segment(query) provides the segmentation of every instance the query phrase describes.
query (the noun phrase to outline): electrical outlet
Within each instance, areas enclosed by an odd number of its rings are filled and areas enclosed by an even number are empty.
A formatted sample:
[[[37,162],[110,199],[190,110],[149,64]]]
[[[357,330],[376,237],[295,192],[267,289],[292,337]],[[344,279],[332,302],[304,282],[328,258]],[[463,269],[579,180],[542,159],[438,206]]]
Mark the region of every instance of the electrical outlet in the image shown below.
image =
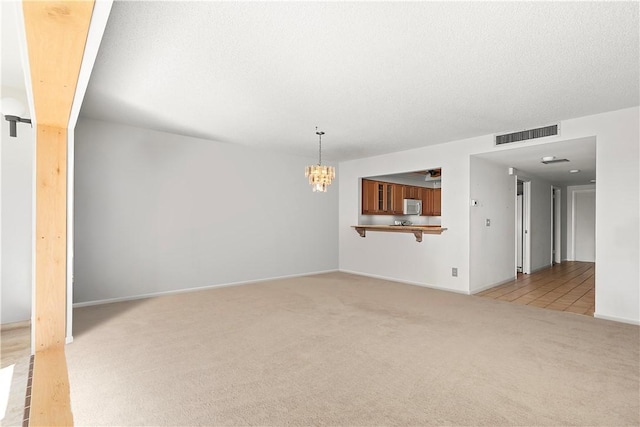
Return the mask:
[[[454,267],[453,269],[452,267],[452,275],[453,277],[457,277],[458,275],[458,269]]]

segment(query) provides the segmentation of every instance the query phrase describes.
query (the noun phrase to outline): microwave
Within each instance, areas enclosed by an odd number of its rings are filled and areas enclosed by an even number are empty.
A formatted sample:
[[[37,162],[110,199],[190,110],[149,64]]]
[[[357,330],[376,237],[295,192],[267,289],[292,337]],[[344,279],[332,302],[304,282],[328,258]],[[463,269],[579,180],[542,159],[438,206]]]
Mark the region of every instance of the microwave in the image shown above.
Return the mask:
[[[421,200],[411,199],[403,199],[403,215],[421,215],[422,209],[422,204]]]

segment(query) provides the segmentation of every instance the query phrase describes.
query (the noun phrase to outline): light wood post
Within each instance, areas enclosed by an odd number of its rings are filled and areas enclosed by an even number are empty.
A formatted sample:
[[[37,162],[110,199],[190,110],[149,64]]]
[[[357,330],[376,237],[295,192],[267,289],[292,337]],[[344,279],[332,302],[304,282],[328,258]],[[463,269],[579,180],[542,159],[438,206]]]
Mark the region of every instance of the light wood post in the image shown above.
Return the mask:
[[[35,352],[65,344],[66,291],[66,249],[67,129],[93,9],[93,1],[76,1],[23,1],[23,10],[35,111],[36,133],[36,187],[35,296]]]
[[[67,198],[67,131],[94,5],[93,0],[70,1],[23,1],[23,9],[36,124],[35,267],[35,293],[34,330],[35,352],[31,399],[30,425],[45,425],[50,426],[73,425],[69,393],[70,391],[64,349],[66,328]]]
[[[38,125],[36,135],[36,207],[35,278],[36,282],[35,305],[35,350],[40,351],[51,347],[65,345],[66,296],[66,200],[67,182],[66,178],[67,160],[67,129],[43,125]]]

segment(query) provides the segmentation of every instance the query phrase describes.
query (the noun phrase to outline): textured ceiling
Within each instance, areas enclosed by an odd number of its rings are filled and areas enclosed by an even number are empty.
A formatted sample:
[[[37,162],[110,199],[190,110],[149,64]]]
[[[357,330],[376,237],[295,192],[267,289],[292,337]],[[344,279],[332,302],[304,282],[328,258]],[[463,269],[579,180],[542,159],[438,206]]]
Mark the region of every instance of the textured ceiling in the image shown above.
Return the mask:
[[[530,178],[541,177],[556,185],[581,185],[590,184],[590,180],[596,180],[596,137],[589,137],[552,143],[526,146],[526,144],[517,149],[517,154],[508,150],[504,150],[483,154],[476,156],[503,165],[506,171],[508,167],[514,167],[520,175]],[[542,164],[542,157],[552,156],[558,159],[567,159],[569,162]],[[579,173],[570,173],[569,170],[579,170]]]
[[[81,116],[308,156],[316,156],[317,140],[315,126],[326,132],[323,141],[323,157],[332,162],[402,150],[464,138],[543,125],[560,120],[639,105],[639,2],[246,2],[125,2],[115,1],[82,108]]]
[[[2,86],[16,89],[25,90],[24,74],[20,55],[19,42],[16,7],[18,7],[18,3],[11,1],[0,1],[1,27],[0,25],[1,45],[0,53],[2,51],[0,73]]]

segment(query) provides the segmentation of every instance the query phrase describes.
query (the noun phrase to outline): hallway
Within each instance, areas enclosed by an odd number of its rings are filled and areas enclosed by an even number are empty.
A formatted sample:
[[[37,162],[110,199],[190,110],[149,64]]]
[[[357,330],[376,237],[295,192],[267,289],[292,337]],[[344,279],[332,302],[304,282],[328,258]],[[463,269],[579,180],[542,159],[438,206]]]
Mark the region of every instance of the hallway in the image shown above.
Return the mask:
[[[549,309],[593,316],[595,308],[595,263],[574,261],[566,261],[529,275],[518,274],[516,280],[474,294],[478,296]]]

